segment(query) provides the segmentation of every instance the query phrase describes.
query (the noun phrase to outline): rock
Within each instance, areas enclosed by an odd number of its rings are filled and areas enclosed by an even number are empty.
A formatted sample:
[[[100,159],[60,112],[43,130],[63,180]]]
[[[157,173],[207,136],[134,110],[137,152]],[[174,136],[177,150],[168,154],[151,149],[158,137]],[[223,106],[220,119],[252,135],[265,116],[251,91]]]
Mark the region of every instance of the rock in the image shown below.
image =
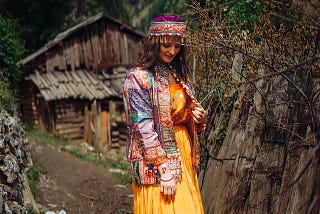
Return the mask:
[[[7,183],[13,183],[17,177],[19,172],[20,172],[20,169],[17,163],[16,158],[12,155],[6,155],[3,161],[3,165],[0,166],[0,170],[7,176]]]
[[[50,211],[45,212],[45,214],[67,214],[66,211],[62,210],[58,212]]]
[[[2,110],[0,113],[0,213],[9,213],[24,214],[28,212],[24,205],[23,191],[24,183],[23,175],[28,165],[28,151],[27,147],[28,141],[22,126],[17,117],[13,117],[6,112]]]
[[[128,172],[126,171],[121,169],[113,168],[109,168],[109,171],[113,173],[118,173],[124,175]]]
[[[119,188],[128,188],[124,185],[120,184],[116,184],[115,186],[114,184],[114,187]]]

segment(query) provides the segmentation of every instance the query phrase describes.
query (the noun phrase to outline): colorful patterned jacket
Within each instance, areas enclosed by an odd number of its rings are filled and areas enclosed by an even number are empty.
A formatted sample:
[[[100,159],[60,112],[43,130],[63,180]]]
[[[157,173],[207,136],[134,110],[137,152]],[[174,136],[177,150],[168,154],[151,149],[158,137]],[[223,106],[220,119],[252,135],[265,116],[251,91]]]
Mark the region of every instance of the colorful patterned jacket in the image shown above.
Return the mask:
[[[174,137],[173,124],[170,114],[170,94],[168,82],[168,73],[165,67],[155,66],[154,71],[155,75],[148,71],[141,68],[134,68],[129,71],[125,79],[123,93],[127,121],[128,133],[127,149],[126,153],[132,179],[136,184],[143,185],[157,184],[160,182],[159,175],[157,171],[157,165],[166,162],[177,182],[181,182],[181,161]],[[192,155],[193,165],[197,170],[199,163],[199,157],[198,142],[196,132],[195,122],[191,121],[188,128],[192,143],[193,150]],[[188,89],[191,90],[191,83],[184,82],[188,85]]]

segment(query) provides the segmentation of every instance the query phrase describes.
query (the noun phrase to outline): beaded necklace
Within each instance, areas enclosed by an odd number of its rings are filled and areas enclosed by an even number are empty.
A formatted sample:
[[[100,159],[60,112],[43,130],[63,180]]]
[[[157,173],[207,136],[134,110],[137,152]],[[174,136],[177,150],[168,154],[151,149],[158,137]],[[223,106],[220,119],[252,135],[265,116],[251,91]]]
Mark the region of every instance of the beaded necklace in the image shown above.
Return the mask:
[[[177,74],[175,69],[173,69],[171,65],[169,66],[170,70],[169,73],[173,76],[178,83],[185,89],[187,95],[191,98],[193,102],[198,102],[194,96],[191,92],[191,90],[186,84],[185,80],[182,78],[177,75],[179,74]]]
[[[178,75],[176,71],[172,66],[173,65],[166,65],[160,62],[158,62],[158,65],[156,67],[163,73],[165,78],[168,78],[169,74],[170,73],[177,82],[178,83],[185,89],[186,93],[192,100],[194,102],[198,103],[198,102],[194,96],[191,92],[191,89],[186,85],[186,81]]]

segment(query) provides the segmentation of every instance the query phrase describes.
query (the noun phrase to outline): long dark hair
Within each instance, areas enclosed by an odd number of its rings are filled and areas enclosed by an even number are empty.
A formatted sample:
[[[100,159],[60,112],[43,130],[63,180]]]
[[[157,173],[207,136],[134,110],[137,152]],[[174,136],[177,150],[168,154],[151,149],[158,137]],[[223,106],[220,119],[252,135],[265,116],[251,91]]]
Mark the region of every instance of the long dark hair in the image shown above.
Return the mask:
[[[134,66],[139,67],[141,67],[148,70],[153,73],[154,71],[154,66],[156,66],[158,62],[157,57],[158,59],[158,53],[160,49],[160,43],[156,42],[158,43],[153,42],[148,39],[146,39],[143,44],[141,49],[140,49],[138,58]],[[170,64],[178,73],[182,77],[187,80],[189,79],[190,75],[188,67],[188,51],[186,46],[182,44],[179,53],[178,53]]]

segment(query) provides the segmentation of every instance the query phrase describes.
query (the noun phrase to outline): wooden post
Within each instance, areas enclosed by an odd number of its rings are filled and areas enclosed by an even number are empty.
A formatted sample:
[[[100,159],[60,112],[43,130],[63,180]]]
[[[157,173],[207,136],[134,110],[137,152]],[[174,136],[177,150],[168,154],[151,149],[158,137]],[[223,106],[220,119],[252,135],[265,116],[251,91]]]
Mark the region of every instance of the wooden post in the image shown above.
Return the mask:
[[[94,146],[94,135],[95,131],[94,122],[94,103],[91,104],[91,108],[89,111],[89,103],[86,103],[85,106],[85,111],[84,128],[85,133],[84,134],[84,140],[90,145]]]
[[[119,147],[119,131],[116,129],[117,127],[116,114],[117,116],[116,107],[116,103],[114,101],[110,100],[109,103],[110,120],[111,130],[111,146],[114,147]]]
[[[90,113],[88,107],[88,103],[85,103],[84,108],[84,138],[83,140],[89,144],[90,144],[89,140],[89,136],[91,132],[90,125],[90,115],[89,115]]]
[[[55,112],[56,108],[55,109],[54,101],[49,101],[48,105],[49,115],[49,129],[51,133],[55,135],[56,133],[57,135],[56,128],[56,121],[55,114],[56,116]]]
[[[101,110],[101,144],[102,148],[106,148],[107,142],[107,111],[103,110],[102,112]]]
[[[94,145],[95,151],[96,153],[100,153],[102,151],[101,140],[101,106],[99,101],[95,100],[94,99],[93,106],[92,110],[95,111],[94,120],[94,127],[95,131],[94,136]]]
[[[111,111],[107,112],[106,122],[107,122],[106,126],[107,140],[107,144],[110,145],[111,145],[112,141],[111,143],[111,121],[110,112]]]
[[[38,117],[39,127],[40,131],[46,131],[45,125],[44,122],[44,101],[42,97],[37,97],[37,103]]]

